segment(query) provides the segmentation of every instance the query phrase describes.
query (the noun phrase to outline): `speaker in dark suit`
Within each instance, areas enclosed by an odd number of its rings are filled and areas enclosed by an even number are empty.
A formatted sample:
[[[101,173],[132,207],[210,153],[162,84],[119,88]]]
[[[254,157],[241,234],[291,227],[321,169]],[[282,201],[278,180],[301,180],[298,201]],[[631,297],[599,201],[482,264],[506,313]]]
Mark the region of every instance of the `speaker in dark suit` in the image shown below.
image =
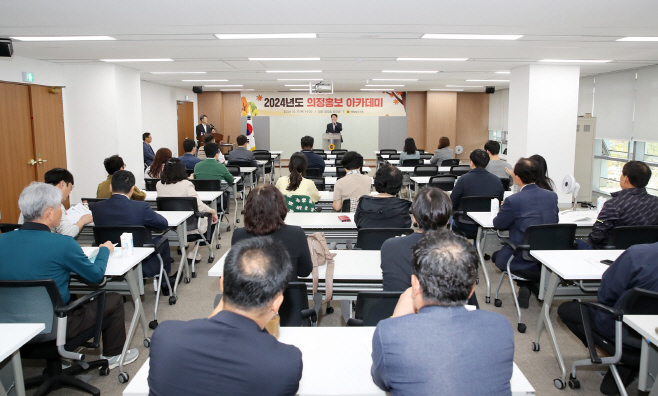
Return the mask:
[[[328,124],[327,125],[326,132],[324,133],[341,133],[342,131],[342,124],[338,122],[337,121],[337,114],[332,114],[331,116],[332,122]],[[341,134],[341,144],[343,141],[342,135]]]
[[[206,115],[202,115],[200,118],[201,123],[196,126],[196,135],[197,141],[205,135],[209,133],[211,133],[212,125],[208,123],[208,119]]]

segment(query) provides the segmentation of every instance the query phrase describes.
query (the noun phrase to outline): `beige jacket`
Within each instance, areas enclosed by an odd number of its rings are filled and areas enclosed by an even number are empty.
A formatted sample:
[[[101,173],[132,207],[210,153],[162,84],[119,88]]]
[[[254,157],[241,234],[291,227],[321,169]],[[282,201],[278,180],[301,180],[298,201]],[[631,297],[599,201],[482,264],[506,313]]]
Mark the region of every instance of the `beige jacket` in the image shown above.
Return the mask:
[[[156,190],[158,194],[158,197],[196,197],[199,211],[203,213],[210,212],[213,210],[201,201],[192,182],[188,180],[183,180],[174,184],[163,184],[160,180],[156,185]],[[205,234],[208,224],[207,218],[203,218],[201,221],[201,232]],[[187,233],[198,233],[196,230]]]

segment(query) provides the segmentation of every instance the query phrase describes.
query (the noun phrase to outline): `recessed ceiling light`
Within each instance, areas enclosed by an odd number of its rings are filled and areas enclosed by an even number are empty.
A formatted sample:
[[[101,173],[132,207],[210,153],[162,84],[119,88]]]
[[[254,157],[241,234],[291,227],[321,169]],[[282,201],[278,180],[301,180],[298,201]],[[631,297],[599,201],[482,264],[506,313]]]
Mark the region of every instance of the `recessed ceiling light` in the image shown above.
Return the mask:
[[[290,84],[288,85],[283,85],[286,87],[310,87],[310,84]]]
[[[400,61],[466,61],[470,58],[398,58],[395,60]]]
[[[377,91],[381,92],[386,91],[386,88],[374,89],[363,88],[359,90],[364,91]]]
[[[484,88],[484,86],[479,86],[461,85],[445,85],[446,88]]]
[[[380,79],[374,78],[376,79],[371,79],[371,81],[419,81],[419,79]]]
[[[205,87],[243,87],[243,85],[202,85]]]
[[[367,84],[364,86],[371,87],[403,87],[406,85],[394,85],[390,84],[384,85],[371,84]]]
[[[291,88],[290,91],[310,91],[310,86],[309,88],[303,89],[295,88]]]
[[[322,73],[322,70],[266,70],[266,73]]]
[[[190,79],[185,79],[180,81],[185,82],[226,82],[230,80],[222,79],[215,79],[207,80],[209,79],[204,80]]]
[[[220,89],[220,91],[225,92],[232,92],[249,91],[254,91],[254,89]]]
[[[622,38],[615,41],[620,41],[639,42],[649,42],[658,41],[658,37],[626,37]]]
[[[320,78],[291,78],[289,79],[277,79],[277,81],[317,81],[322,81],[322,79]]]
[[[455,89],[430,89],[430,91],[448,91],[452,92],[457,91],[464,91],[464,89],[461,89],[457,88]]]
[[[510,74],[510,71],[496,71],[495,74]]]
[[[248,60],[253,61],[318,61],[322,59],[318,57],[316,58],[247,58]]]
[[[148,72],[151,74],[205,74],[208,72],[202,71],[200,72]]]
[[[21,41],[109,41],[116,40],[115,38],[108,36],[52,36],[48,37],[11,37],[11,39]]]
[[[508,82],[511,80],[491,80],[473,79],[468,79],[464,81],[471,82]]]
[[[318,34],[314,33],[291,33],[287,34],[214,34],[219,39],[283,39],[306,38],[316,38]]]
[[[524,36],[522,35],[490,35],[468,34],[425,34],[420,38],[429,39],[459,40],[516,40]]]
[[[173,61],[173,59],[165,58],[160,58],[158,59],[155,58],[151,59],[100,59],[100,61],[107,62],[164,62]]]
[[[386,73],[423,73],[427,74],[432,73],[437,73],[440,71],[424,71],[404,70],[384,70],[381,72]]]
[[[585,60],[569,59],[571,60],[563,59],[544,59],[539,61],[541,62],[554,63],[605,63],[612,62],[612,60]]]

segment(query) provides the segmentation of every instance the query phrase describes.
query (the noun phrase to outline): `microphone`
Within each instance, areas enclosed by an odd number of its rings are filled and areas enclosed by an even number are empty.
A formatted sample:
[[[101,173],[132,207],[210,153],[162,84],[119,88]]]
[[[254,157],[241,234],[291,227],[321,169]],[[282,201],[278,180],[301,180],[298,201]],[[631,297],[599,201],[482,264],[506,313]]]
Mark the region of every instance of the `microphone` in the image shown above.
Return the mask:
[[[212,128],[216,128],[215,127],[212,123],[208,125]]]

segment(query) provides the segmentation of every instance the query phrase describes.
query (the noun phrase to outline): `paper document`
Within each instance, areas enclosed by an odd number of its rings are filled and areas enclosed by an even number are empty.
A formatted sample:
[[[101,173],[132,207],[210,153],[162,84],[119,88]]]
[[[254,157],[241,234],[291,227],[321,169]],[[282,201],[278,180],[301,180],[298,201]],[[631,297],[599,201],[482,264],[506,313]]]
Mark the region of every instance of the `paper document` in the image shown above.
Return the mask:
[[[67,215],[70,221],[75,224],[79,221],[82,216],[87,214],[91,214],[91,211],[81,203],[79,203],[67,209]]]

